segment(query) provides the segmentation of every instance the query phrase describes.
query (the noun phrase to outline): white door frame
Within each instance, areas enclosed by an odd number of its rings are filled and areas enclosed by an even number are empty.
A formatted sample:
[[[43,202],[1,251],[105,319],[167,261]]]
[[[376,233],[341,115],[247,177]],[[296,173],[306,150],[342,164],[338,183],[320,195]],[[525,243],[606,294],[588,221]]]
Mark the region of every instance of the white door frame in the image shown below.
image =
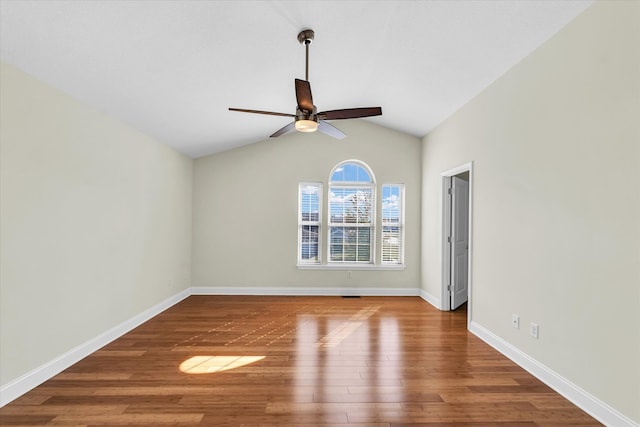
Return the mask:
[[[469,172],[469,207],[468,228],[469,232],[468,275],[468,300],[467,304],[468,318],[468,325],[472,319],[471,313],[472,307],[471,301],[472,295],[472,274],[473,244],[472,214],[473,210],[473,163],[472,161],[440,173],[442,180],[441,199],[442,249],[442,266],[441,299],[441,310],[446,311],[450,310],[450,291],[448,288],[450,276],[450,257],[451,255],[448,242],[447,226],[451,216],[450,206],[447,202],[447,191],[451,177],[465,172]]]

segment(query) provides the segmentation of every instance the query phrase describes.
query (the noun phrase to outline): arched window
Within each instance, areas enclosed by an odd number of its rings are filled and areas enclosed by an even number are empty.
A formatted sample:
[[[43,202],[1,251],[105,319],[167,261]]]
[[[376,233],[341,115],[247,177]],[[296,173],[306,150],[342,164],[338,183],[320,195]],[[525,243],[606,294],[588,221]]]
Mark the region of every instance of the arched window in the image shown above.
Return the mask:
[[[370,168],[362,162],[355,160],[349,160],[336,165],[331,172],[329,184],[328,207],[328,234],[328,259],[329,263],[374,263],[376,187],[374,175]]]

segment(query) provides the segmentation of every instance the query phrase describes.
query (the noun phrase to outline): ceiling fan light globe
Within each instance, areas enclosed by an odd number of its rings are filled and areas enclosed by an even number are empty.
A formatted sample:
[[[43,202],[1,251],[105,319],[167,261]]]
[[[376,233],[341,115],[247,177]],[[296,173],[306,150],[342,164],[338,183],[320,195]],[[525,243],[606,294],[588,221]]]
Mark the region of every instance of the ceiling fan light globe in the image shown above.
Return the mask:
[[[302,132],[314,132],[316,131],[318,127],[318,123],[316,121],[312,120],[300,119],[302,120],[297,120],[295,123],[295,127],[297,131]]]

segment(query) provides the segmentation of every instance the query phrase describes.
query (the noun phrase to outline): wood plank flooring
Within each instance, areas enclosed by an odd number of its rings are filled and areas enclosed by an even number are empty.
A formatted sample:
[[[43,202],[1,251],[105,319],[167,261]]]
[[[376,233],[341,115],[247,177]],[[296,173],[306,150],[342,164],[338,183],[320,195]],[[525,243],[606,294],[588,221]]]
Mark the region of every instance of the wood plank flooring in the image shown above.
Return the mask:
[[[1,426],[34,425],[101,426],[123,425],[134,426],[180,425],[185,426],[370,426],[374,427],[435,426],[595,426],[599,423],[467,331],[465,311],[439,312],[418,297],[288,297],[192,296],[108,345],[13,402],[0,409]]]

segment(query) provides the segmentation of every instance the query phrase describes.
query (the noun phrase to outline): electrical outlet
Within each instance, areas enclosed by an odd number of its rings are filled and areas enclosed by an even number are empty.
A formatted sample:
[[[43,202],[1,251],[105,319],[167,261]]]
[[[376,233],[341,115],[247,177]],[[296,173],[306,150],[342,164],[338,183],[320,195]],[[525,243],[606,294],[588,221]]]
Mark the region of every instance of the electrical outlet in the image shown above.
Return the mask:
[[[352,271],[348,271],[347,274],[347,278],[350,279],[352,278]]]
[[[512,314],[512,324],[513,328],[518,329],[519,329],[519,324],[520,320],[518,315],[516,314]]]
[[[537,323],[531,322],[530,325],[530,335],[535,338],[538,339],[539,337],[539,327]]]

